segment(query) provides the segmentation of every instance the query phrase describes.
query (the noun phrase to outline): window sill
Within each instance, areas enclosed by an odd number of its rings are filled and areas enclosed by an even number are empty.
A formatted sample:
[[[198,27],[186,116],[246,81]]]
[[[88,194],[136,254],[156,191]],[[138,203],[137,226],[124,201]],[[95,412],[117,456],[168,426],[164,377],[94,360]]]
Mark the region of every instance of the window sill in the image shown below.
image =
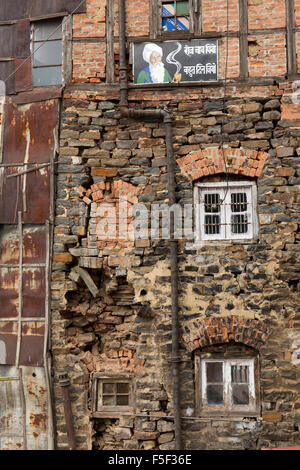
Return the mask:
[[[262,417],[259,411],[251,411],[253,412],[247,411],[243,412],[239,411],[233,412],[235,411],[220,411],[215,410],[213,411],[201,411],[198,416],[199,417],[216,419],[221,418],[219,419],[226,418],[231,418],[235,420],[240,421],[244,419],[245,418],[252,418],[257,420]]]
[[[126,414],[134,413],[134,409],[133,408],[125,407],[122,409],[120,409],[116,411],[103,410],[95,411],[91,413],[92,418],[118,418],[123,415]]]
[[[191,242],[186,242],[186,246],[185,244],[186,249],[191,250],[195,249],[197,250],[209,245],[221,246],[226,245],[224,246],[235,245],[250,245],[257,244],[258,240],[257,236],[256,238],[250,239],[243,239],[221,240],[206,240]]]

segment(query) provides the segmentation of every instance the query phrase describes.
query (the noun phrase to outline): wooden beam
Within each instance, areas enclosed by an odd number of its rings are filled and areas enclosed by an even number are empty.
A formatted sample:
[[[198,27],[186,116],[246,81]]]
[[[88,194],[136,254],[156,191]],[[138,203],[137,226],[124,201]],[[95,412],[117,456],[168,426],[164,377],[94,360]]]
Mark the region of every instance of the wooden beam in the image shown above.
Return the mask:
[[[295,29],[294,31],[295,25],[295,0],[286,0],[286,39],[287,61],[287,69],[288,77],[294,77],[297,73],[297,63],[296,44]]]
[[[115,83],[115,70],[114,47],[114,0],[107,0],[106,11],[106,83]]]
[[[239,0],[239,15],[240,35],[239,46],[240,68],[240,78],[243,79],[248,78],[249,74],[248,63],[248,0]]]

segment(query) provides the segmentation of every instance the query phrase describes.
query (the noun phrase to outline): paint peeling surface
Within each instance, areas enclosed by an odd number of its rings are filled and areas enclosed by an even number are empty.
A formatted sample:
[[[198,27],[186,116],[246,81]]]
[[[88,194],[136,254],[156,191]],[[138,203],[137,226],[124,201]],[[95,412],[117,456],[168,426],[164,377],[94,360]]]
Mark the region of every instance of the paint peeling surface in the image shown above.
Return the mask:
[[[22,450],[26,449],[37,450],[47,450],[48,407],[47,400],[45,375],[43,367],[21,367],[20,370],[15,367],[0,366],[0,446],[1,450]]]

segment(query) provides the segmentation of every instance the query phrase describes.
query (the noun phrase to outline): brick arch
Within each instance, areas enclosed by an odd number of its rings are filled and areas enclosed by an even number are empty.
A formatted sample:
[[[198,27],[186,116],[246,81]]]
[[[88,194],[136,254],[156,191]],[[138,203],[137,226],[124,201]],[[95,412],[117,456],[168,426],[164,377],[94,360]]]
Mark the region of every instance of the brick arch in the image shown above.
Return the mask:
[[[251,177],[258,177],[260,176],[266,160],[269,154],[265,152],[241,148],[234,148],[228,147],[223,149],[215,147],[210,147],[206,149],[192,152],[181,158],[177,159],[177,162],[183,174],[185,174],[189,180],[193,181],[204,176],[213,175],[226,172],[230,174]]]
[[[272,330],[267,328],[265,324],[257,320],[236,316],[230,316],[226,317],[210,317],[203,319],[193,319],[184,325],[183,341],[190,353],[196,349],[208,346],[228,343],[231,341],[242,343],[252,347],[258,350],[266,341]]]

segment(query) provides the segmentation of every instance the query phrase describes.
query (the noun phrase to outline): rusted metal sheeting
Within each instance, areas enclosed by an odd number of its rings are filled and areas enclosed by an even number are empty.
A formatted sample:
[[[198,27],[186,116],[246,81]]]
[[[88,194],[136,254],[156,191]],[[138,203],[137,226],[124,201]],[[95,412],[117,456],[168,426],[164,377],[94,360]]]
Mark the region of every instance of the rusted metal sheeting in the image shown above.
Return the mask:
[[[44,263],[46,258],[46,227],[42,225],[25,225],[23,228],[23,264],[29,264]],[[14,264],[18,265],[19,259],[19,250],[18,227],[13,225],[5,226],[0,229],[0,264]]]
[[[29,162],[49,162],[52,155],[55,143],[54,138],[54,130],[56,129],[58,117],[58,100],[52,100],[34,103],[19,107],[14,104],[10,98],[6,105],[6,116],[3,141],[4,142],[3,163],[24,163],[25,160]]]
[[[20,354],[20,364],[24,365],[39,366],[43,366],[44,359],[43,358],[44,340],[45,326],[44,322],[22,321],[22,330]],[[16,361],[16,355],[18,335],[18,325],[16,321],[0,321],[0,364],[13,365]]]
[[[0,21],[5,21],[23,18],[27,17],[26,16],[26,12],[28,5],[28,0],[1,0],[0,19]]]
[[[50,195],[50,173],[49,168],[44,168],[19,177],[7,178],[7,176],[24,170],[24,167],[12,167],[0,169],[0,182],[2,177],[3,184],[0,190],[0,224],[14,224],[17,220],[17,213],[24,210],[23,189],[25,185],[26,205],[26,212],[23,212],[23,219],[24,223],[33,223],[40,224],[49,219]]]
[[[80,6],[76,11],[76,13],[84,13],[86,10],[86,1],[78,0],[43,0],[38,2],[35,0],[29,0],[28,5],[27,11],[28,17],[37,17],[43,15],[62,12],[67,12],[72,13],[80,4]]]
[[[81,0],[12,0],[1,0],[0,21],[4,21],[32,17],[36,17],[53,13],[66,12],[64,11],[71,12],[81,3]],[[77,11],[78,13],[82,13],[86,11],[86,2],[84,1]]]
[[[0,366],[0,450],[36,449],[46,450],[48,445],[47,441],[48,415],[48,403],[46,389],[45,373],[43,368],[22,366],[19,371],[17,367]]]

